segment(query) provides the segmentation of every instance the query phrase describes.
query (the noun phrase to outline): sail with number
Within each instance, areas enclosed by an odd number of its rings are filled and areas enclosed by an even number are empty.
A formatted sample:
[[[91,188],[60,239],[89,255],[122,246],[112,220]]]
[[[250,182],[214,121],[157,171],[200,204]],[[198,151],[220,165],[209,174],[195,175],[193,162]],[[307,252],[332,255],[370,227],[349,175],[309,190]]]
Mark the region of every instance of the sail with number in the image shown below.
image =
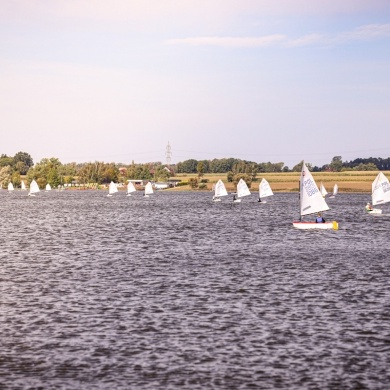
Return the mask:
[[[389,202],[390,202],[390,186],[389,181],[385,175],[381,172],[380,172],[372,184],[372,204],[374,205],[383,204]]]
[[[312,175],[304,163],[303,164],[300,181],[300,215],[302,216],[315,213],[330,210],[324,198],[318,188],[316,184]]]

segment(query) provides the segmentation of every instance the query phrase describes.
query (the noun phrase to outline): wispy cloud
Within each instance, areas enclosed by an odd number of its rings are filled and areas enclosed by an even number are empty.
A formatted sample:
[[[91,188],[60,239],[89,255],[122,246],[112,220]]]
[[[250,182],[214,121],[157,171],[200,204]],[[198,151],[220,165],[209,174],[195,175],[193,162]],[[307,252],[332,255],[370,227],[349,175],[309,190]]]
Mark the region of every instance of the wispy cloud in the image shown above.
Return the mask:
[[[184,44],[198,46],[211,46],[234,47],[260,47],[274,45],[284,41],[288,38],[285,35],[277,34],[276,35],[272,35],[260,37],[198,37],[178,39],[173,39],[165,41],[166,44],[174,45],[179,44]]]
[[[308,46],[319,45],[339,45],[354,41],[368,41],[380,38],[385,38],[390,37],[390,24],[372,24],[359,27],[353,30],[334,34],[312,34],[306,35],[296,38],[291,38],[284,34],[278,34],[256,37],[194,37],[171,39],[164,42],[165,44],[174,45],[213,46],[228,47],[265,47],[278,45],[288,47]]]

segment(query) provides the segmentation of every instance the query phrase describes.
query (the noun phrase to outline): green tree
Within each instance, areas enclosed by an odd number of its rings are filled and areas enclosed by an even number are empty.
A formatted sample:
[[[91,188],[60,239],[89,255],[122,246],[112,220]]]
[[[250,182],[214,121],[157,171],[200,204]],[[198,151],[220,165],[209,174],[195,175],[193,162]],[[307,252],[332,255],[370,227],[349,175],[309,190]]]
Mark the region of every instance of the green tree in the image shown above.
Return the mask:
[[[204,162],[200,161],[199,163],[198,161],[197,167],[197,171],[198,177],[202,177],[204,174],[205,169]]]
[[[329,165],[330,169],[334,172],[340,172],[342,169],[343,165],[342,161],[342,157],[340,156],[337,156],[333,157],[331,162]]]

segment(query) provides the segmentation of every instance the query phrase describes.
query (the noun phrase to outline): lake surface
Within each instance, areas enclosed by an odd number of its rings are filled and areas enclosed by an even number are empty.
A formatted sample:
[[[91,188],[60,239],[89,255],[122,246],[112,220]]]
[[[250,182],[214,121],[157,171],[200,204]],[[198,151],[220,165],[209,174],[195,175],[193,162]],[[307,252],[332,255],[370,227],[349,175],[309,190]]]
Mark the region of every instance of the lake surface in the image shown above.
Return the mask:
[[[128,198],[123,191],[110,198],[102,191],[85,191],[41,192],[35,197],[27,197],[25,192],[9,193],[3,190],[0,194],[0,260],[0,388],[11,389],[306,389],[388,389],[390,381],[390,276],[389,236],[390,215],[374,216],[364,213],[364,204],[371,199],[368,194],[341,194],[327,202],[332,209],[324,214],[326,220],[339,222],[339,231],[301,231],[293,228],[291,221],[298,218],[298,195],[277,193],[265,204],[258,204],[256,194],[243,199],[242,204],[232,204],[232,195],[220,203],[212,203],[212,193],[183,192],[177,193],[159,191],[145,199],[140,192]],[[384,212],[390,214],[390,205],[383,205]]]

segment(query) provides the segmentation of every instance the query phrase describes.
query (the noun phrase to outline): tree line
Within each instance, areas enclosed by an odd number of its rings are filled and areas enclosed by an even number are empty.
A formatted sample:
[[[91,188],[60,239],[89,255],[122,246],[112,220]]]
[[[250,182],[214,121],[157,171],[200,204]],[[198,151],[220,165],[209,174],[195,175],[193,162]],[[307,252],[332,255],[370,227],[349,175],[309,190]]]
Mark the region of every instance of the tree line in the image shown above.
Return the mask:
[[[267,162],[261,163],[233,158],[227,158],[207,160],[201,160],[189,159],[170,166],[169,169],[160,162],[154,162],[139,164],[132,162],[131,164],[98,162],[72,163],[62,164],[58,158],[45,158],[35,164],[31,156],[25,152],[19,152],[12,156],[0,155],[0,186],[5,189],[10,181],[17,187],[20,187],[22,178],[26,180],[28,185],[34,178],[40,187],[44,188],[47,183],[54,187],[75,183],[82,185],[96,185],[107,184],[112,181],[117,182],[124,182],[128,179],[143,180],[165,181],[174,174],[195,174],[200,178],[207,173],[226,174],[228,182],[238,182],[241,177],[249,184],[256,179],[257,175],[261,173],[292,172],[301,172],[302,160],[290,169],[282,162],[275,163]],[[308,168],[313,172],[328,171],[338,172],[348,170],[368,171],[379,170],[390,170],[390,158],[358,158],[354,160],[342,162],[342,156],[334,156],[329,164],[320,167],[307,163]]]

